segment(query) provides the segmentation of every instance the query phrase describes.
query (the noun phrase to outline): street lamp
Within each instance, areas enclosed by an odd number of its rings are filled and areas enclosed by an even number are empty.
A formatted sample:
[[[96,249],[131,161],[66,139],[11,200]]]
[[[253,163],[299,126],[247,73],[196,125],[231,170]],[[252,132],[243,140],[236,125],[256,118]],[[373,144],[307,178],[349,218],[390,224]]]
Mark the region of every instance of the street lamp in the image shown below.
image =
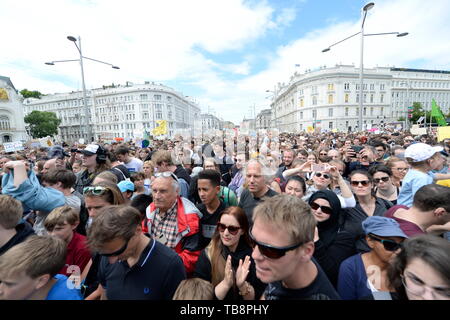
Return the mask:
[[[79,59],[63,60],[58,60],[49,62],[45,62],[46,65],[53,65],[60,62],[67,62],[78,61],[80,62],[82,82],[83,92],[83,100],[85,112],[85,126],[87,130],[87,137],[88,143],[93,141],[92,127],[89,124],[89,109],[87,101],[86,89],[85,82],[84,74],[83,59],[87,59],[92,61],[97,62],[111,66],[114,69],[120,69],[118,66],[102,61],[83,56],[81,48],[81,39],[82,38],[78,37],[78,41],[74,36],[67,36],[68,40],[74,43],[79,53],[80,57]],[[79,45],[77,45],[77,40],[78,42]]]
[[[402,32],[404,33],[396,32],[391,32],[368,34],[364,34],[364,23],[367,15],[367,11],[373,8],[375,4],[372,1],[363,7],[362,10],[363,17],[362,18],[361,31],[358,32],[344,39],[337,42],[322,50],[322,52],[326,52],[330,51],[332,47],[338,44],[359,34],[361,35],[360,54],[360,70],[359,77],[360,83],[359,96],[359,110],[358,129],[362,131],[363,126],[362,122],[363,108],[363,63],[364,41],[364,37],[368,36],[387,35],[394,34],[398,37],[402,37],[408,35],[408,32]]]

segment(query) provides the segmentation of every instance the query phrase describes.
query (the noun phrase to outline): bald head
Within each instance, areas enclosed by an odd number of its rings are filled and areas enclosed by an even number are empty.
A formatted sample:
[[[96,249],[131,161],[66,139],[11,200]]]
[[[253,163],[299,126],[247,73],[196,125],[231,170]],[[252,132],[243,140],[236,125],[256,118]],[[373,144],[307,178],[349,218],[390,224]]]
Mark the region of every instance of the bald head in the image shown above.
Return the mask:
[[[42,173],[45,174],[50,170],[56,168],[56,159],[53,159],[46,161],[43,167]]]

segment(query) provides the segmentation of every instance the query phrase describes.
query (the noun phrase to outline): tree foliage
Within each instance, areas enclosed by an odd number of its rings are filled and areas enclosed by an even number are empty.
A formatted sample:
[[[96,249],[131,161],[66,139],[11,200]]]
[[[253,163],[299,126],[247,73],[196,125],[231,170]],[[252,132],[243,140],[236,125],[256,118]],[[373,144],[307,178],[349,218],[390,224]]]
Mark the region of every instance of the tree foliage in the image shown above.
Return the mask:
[[[57,118],[56,114],[53,112],[43,112],[34,110],[24,118],[25,123],[29,124],[30,131],[30,135],[34,138],[39,138],[56,135],[58,131],[58,127],[61,122],[61,120]]]
[[[20,91],[20,92],[24,98],[31,98],[29,97],[40,99],[42,95],[39,91],[29,91],[28,89],[24,89]]]

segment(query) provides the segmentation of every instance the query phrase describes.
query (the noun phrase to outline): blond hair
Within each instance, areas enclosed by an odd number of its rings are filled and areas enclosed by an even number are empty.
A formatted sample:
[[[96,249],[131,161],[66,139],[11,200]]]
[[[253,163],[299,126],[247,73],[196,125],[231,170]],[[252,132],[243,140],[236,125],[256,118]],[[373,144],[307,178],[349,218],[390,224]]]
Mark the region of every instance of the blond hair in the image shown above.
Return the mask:
[[[47,231],[50,232],[57,226],[62,226],[66,223],[70,225],[75,225],[80,222],[79,215],[75,209],[67,205],[58,207],[51,211],[44,221],[44,225]]]
[[[173,296],[173,300],[213,300],[214,296],[214,290],[213,285],[209,282],[200,278],[190,278],[181,281],[178,287]]]
[[[281,194],[266,199],[255,207],[253,214],[253,222],[257,219],[263,220],[265,223],[272,224],[278,229],[285,231],[290,237],[294,243],[304,243],[313,241],[316,222],[309,205],[301,199],[285,194]]]
[[[22,217],[23,213],[23,208],[21,202],[8,195],[0,195],[0,206],[1,210],[0,219],[0,224],[3,228],[8,229],[14,229],[20,221]]]
[[[0,256],[0,280],[10,276],[23,273],[27,276],[33,279],[46,274],[50,274],[53,278],[65,264],[67,245],[64,241],[58,238],[49,236],[30,236],[23,242],[16,245]]]
[[[166,150],[159,150],[153,154],[151,160],[154,164],[158,166],[162,164],[164,162],[168,164],[166,165],[174,165],[173,157],[171,152]]]

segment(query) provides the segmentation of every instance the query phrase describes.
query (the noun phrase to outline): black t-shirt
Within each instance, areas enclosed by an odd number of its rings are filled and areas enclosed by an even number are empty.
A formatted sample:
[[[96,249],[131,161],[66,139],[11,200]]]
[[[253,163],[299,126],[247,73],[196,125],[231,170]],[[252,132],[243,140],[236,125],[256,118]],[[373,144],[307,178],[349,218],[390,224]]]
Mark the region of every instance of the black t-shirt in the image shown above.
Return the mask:
[[[130,268],[127,261],[120,261],[109,265],[108,258],[102,257],[98,273],[100,284],[106,289],[106,295],[109,300],[171,300],[180,282],[186,278],[185,268],[181,259],[175,251],[152,239],[142,253],[137,263]]]
[[[269,283],[264,293],[265,300],[340,300],[340,297],[328,279],[324,272],[315,260],[312,259],[318,270],[318,273],[314,281],[307,287],[299,289],[293,289],[285,288],[280,281]]]
[[[109,170],[110,171],[115,174],[118,179],[118,182],[120,182],[128,178],[130,178],[130,174],[127,168],[127,167],[122,164],[121,164],[114,167]]]
[[[204,249],[209,243],[216,229],[217,223],[219,222],[220,216],[223,210],[225,210],[226,206],[223,202],[219,200],[220,204],[213,214],[210,214],[207,210],[205,205],[200,203],[197,207],[203,215],[200,221],[201,238],[200,242],[200,246],[199,250]]]
[[[247,216],[250,226],[254,225],[253,224],[252,215],[253,217],[253,211],[256,206],[262,201],[263,201],[265,197],[272,197],[278,194],[278,193],[269,188],[269,189],[263,197],[259,198],[254,198],[253,194],[247,189],[246,189],[242,192],[238,206],[244,210]]]

